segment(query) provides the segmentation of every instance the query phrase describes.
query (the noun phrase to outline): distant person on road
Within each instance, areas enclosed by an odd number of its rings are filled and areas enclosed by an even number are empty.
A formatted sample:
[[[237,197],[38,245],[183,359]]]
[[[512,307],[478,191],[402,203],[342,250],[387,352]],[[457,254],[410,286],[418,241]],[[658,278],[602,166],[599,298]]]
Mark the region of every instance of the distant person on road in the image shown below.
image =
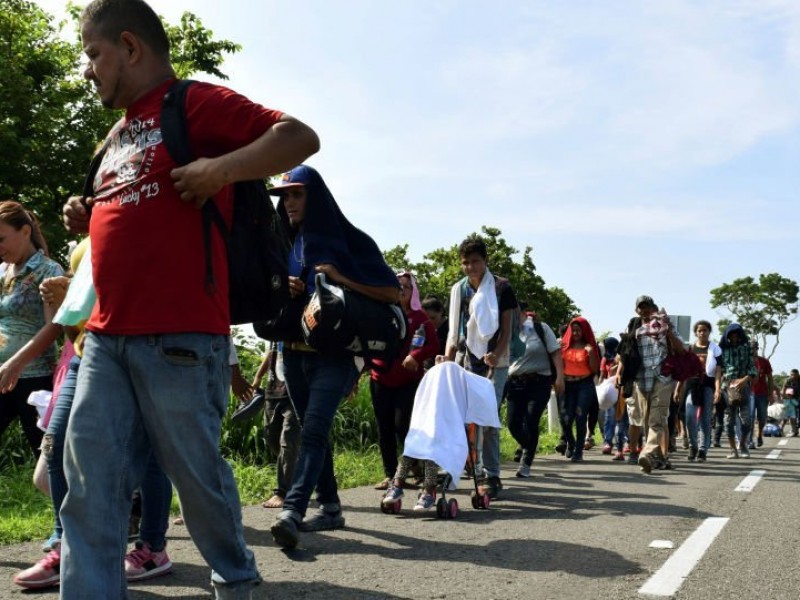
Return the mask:
[[[782,387],[781,392],[785,409],[785,417],[781,424],[781,429],[785,428],[786,420],[790,423],[793,437],[798,437],[798,402],[800,402],[800,372],[796,369],[792,369],[789,376]]]
[[[686,394],[685,428],[689,443],[688,461],[706,462],[712,439],[712,421],[716,383],[715,378],[705,374],[687,380],[683,383]],[[699,320],[694,325],[696,340],[688,349],[697,355],[704,367],[708,364],[709,356],[717,357],[721,351],[717,345],[709,339],[712,329],[710,322],[703,320]]]
[[[509,431],[522,450],[516,476],[522,478],[530,477],[531,467],[538,447],[540,419],[549,402],[552,387],[555,387],[556,394],[562,394],[564,390],[564,368],[561,352],[561,346],[551,328],[545,323],[540,322],[533,330],[524,334],[525,353],[510,365],[507,392],[508,409],[507,420]],[[552,373],[551,361],[556,371]],[[523,335],[520,331],[514,335]]]
[[[438,353],[439,343],[434,325],[422,309],[415,277],[408,270],[397,274],[400,287],[400,304],[407,318],[407,335],[396,358],[389,364],[381,360],[374,360],[374,366],[370,371],[370,393],[378,432],[379,446],[385,478],[374,486],[378,490],[390,490],[398,468],[398,448],[402,446],[409,429],[416,391],[424,375],[423,362],[434,359]]]
[[[730,448],[728,459],[749,458],[750,454],[747,445],[747,436],[753,423],[749,408],[749,398],[752,381],[756,378],[755,363],[751,346],[744,329],[738,323],[732,323],[726,329],[720,342],[722,353],[718,361],[716,375],[717,385],[715,395],[715,403],[720,403],[723,390],[728,404],[725,410],[725,426]],[[735,428],[738,415],[741,425],[741,433],[738,449]]]
[[[597,403],[597,396],[595,384],[595,377],[599,371],[600,359],[598,346],[591,325],[584,317],[576,317],[570,321],[561,343],[561,351],[564,368],[564,395],[562,409],[562,420],[567,442],[566,457],[573,462],[583,462],[588,419],[593,403]]]
[[[632,446],[638,440],[643,428],[647,426],[647,440],[638,458],[632,449],[629,462],[637,462],[643,472],[649,473],[654,469],[671,469],[672,465],[667,456],[667,443],[669,406],[677,389],[672,378],[661,373],[663,364],[670,352],[670,348],[684,344],[679,336],[674,332],[666,314],[661,312],[651,296],[643,295],[636,299],[635,306],[637,317],[631,318],[626,333],[634,336],[641,361],[633,383],[633,395],[626,399],[630,423],[629,436]],[[620,385],[625,372],[624,361],[617,375]]]
[[[754,401],[754,410],[758,425],[756,444],[757,448],[763,446],[763,431],[767,421],[767,410],[770,396],[776,388],[773,378],[773,372],[771,364],[769,360],[758,353],[759,349],[758,341],[754,340],[752,342],[756,372],[756,377],[753,382],[751,390]],[[753,428],[750,435],[751,441],[755,430]]]

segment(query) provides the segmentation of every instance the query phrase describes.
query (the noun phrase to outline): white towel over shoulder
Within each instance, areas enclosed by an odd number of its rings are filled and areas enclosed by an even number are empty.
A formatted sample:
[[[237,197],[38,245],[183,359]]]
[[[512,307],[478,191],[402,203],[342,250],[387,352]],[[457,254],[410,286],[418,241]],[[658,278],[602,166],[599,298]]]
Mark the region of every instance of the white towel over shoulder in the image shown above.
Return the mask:
[[[453,362],[449,361],[435,366],[425,374],[416,392],[410,426],[404,445],[404,455],[414,458],[432,460],[453,477],[453,490],[467,458],[468,444],[464,425],[468,423],[500,428],[496,396],[493,383],[488,379],[469,372]]]
[[[470,314],[466,327],[466,346],[474,356],[481,358],[487,353],[488,343],[499,327],[499,309],[495,287],[495,278],[487,268],[480,284],[470,303]],[[461,284],[457,284],[451,289],[450,306],[450,329],[449,340],[452,345],[456,345],[460,326],[459,313],[461,306]]]

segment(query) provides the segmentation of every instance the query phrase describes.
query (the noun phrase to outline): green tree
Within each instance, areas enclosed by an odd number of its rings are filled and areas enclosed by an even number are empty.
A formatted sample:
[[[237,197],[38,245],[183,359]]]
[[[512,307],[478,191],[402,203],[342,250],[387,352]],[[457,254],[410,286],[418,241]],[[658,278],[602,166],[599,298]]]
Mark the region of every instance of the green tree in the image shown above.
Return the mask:
[[[55,23],[54,18],[34,3],[23,0],[0,0],[0,199],[18,199],[38,216],[54,257],[64,252],[68,235],[61,223],[61,207],[68,196],[82,190],[84,176],[92,153],[111,125],[120,115],[101,106],[91,85],[84,79],[80,68],[81,46],[77,37],[71,42],[62,34],[67,22]],[[196,16],[185,12],[179,26],[165,24],[171,43],[176,69],[180,77],[202,72],[226,79],[220,68],[225,55],[238,52],[239,46],[227,40],[217,41]],[[71,16],[76,19],[80,9],[70,5]]]
[[[732,319],[722,319],[719,324],[721,332],[731,320],[737,322],[753,337],[758,341],[765,357],[772,358],[780,342],[780,333],[783,327],[797,316],[799,307],[798,300],[799,287],[797,282],[774,273],[760,275],[757,281],[752,277],[740,278],[711,290],[711,308],[724,308],[732,315]],[[767,351],[769,339],[772,338],[772,348]]]
[[[527,303],[529,308],[537,311],[540,319],[555,327],[567,321],[579,311],[565,291],[557,287],[547,287],[542,277],[537,274],[530,245],[525,248],[520,259],[515,258],[520,252],[503,240],[500,229],[483,226],[480,233],[486,242],[489,260],[489,267],[492,273],[508,278],[511,282],[519,301]],[[415,264],[408,256],[408,244],[392,248],[384,253],[388,264],[396,270],[409,269],[416,274],[422,295],[435,295],[447,303],[451,286],[463,276],[457,244],[450,247],[437,249],[423,256],[423,260]]]

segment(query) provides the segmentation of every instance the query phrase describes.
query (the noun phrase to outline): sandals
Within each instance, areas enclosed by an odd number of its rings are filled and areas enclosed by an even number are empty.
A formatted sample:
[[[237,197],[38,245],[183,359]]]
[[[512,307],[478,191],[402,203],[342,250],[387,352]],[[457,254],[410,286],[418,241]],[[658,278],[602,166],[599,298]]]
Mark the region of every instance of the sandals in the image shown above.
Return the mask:
[[[262,508],[283,508],[284,498],[278,494],[274,494],[272,497],[262,503]]]
[[[380,482],[375,485],[373,489],[380,490],[388,490],[391,486],[392,488],[392,482],[391,478],[387,477]]]

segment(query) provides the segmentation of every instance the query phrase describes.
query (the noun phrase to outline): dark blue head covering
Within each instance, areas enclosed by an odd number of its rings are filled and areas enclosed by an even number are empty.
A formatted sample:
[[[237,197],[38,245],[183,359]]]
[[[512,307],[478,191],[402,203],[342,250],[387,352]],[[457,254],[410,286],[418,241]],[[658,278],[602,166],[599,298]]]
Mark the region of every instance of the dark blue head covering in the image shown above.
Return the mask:
[[[606,337],[603,341],[604,352],[604,356],[607,361],[612,361],[616,356],[618,352],[619,342],[618,338],[612,337]]]
[[[729,336],[732,332],[737,331],[739,332],[741,339],[740,344],[748,343],[748,337],[745,331],[741,325],[737,323],[730,323],[726,329],[719,344],[721,348],[725,349],[732,347],[732,346],[729,340]]]
[[[277,206],[277,210],[287,230],[291,230],[282,195],[284,189],[299,184],[305,186],[307,194],[305,212],[300,231],[303,241],[303,264],[312,266],[325,263],[332,264],[345,276],[362,285],[399,287],[398,280],[395,274],[386,263],[380,249],[371,237],[351,224],[344,215],[318,172],[309,166],[301,165],[283,175],[281,184],[270,190],[270,194],[281,196]]]

